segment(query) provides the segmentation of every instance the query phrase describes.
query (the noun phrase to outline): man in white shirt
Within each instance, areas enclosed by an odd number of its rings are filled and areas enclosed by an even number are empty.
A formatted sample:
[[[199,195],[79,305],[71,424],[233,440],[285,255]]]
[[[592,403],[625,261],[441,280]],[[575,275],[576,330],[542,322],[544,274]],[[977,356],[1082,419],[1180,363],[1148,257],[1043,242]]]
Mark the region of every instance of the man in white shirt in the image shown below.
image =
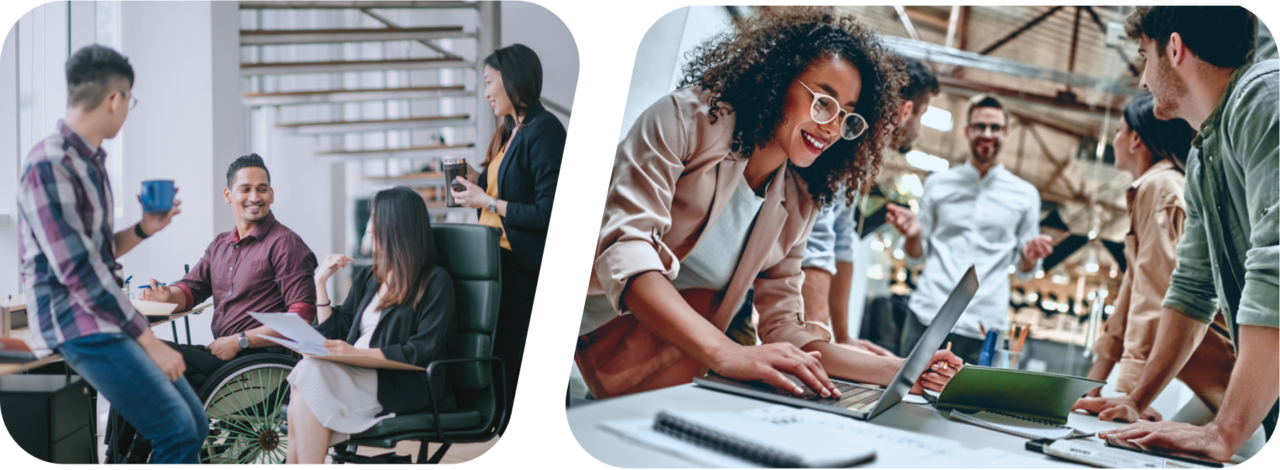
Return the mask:
[[[1028,279],[1040,268],[1041,260],[1053,252],[1051,237],[1039,234],[1040,200],[1036,187],[1007,171],[998,161],[999,151],[1008,134],[1009,112],[994,96],[982,94],[973,97],[968,104],[968,125],[963,129],[971,150],[965,164],[933,175],[926,180],[918,218],[906,209],[891,205],[886,218],[905,238],[904,248],[909,266],[925,265],[909,304],[914,315],[907,315],[903,329],[900,354],[906,356],[915,345],[969,265],[976,266],[980,288],[947,339],[953,344],[952,351],[967,362],[976,363],[984,342],[979,328],[1003,330],[1009,326],[1009,268],[1014,265],[1019,279]]]

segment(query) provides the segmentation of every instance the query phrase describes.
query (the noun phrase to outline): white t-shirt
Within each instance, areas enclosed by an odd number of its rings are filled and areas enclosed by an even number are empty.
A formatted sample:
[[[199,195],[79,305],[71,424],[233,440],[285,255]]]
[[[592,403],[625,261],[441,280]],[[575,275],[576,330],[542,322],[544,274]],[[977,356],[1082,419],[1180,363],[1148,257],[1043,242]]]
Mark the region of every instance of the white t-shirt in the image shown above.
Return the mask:
[[[378,307],[380,300],[380,293],[376,293],[373,297],[359,319],[359,329],[360,335],[355,343],[353,347],[361,349],[368,349],[374,332],[382,315],[382,311]]]

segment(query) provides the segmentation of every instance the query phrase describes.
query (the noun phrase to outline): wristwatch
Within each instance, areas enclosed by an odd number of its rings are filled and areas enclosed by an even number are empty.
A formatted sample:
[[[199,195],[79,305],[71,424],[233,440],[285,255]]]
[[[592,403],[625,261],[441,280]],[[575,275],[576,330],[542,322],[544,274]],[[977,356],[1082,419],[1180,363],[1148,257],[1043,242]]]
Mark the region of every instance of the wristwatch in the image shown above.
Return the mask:
[[[240,332],[239,335],[238,344],[241,349],[248,349],[250,343],[245,332]]]
[[[492,198],[488,206],[488,210],[493,213],[497,215],[497,200],[496,198]]]
[[[134,225],[134,233],[141,239],[145,239],[150,236],[143,231],[141,227],[141,223],[140,222]]]

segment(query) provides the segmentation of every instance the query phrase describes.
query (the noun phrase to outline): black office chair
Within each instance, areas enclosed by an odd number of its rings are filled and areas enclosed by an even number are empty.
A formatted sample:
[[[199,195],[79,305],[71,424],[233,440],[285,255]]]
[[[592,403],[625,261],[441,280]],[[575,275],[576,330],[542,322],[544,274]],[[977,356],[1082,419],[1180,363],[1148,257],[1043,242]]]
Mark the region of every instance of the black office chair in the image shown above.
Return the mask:
[[[433,361],[427,368],[428,379],[442,367],[446,368],[448,379],[455,393],[458,409],[442,413],[435,410],[398,416],[381,421],[372,428],[336,445],[331,453],[334,463],[408,463],[410,458],[392,453],[375,456],[356,456],[358,446],[394,448],[400,440],[415,440],[423,443],[416,463],[438,463],[453,443],[485,442],[493,439],[507,418],[506,390],[503,381],[503,365],[500,359],[492,355],[492,340],[496,329],[501,288],[499,230],[492,227],[469,224],[432,224],[440,266],[451,274],[456,291],[457,336],[445,359]],[[441,447],[426,460],[428,442],[442,443]],[[434,404],[435,398],[428,387],[426,391]]]

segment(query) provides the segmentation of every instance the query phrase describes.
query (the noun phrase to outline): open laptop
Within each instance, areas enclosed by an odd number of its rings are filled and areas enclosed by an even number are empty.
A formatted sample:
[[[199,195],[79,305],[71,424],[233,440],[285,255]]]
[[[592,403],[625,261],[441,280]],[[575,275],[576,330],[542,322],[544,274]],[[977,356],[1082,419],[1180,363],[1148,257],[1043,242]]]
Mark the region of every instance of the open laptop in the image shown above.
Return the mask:
[[[888,387],[846,381],[831,378],[842,395],[840,399],[822,397],[794,377],[789,377],[805,391],[799,396],[759,381],[748,382],[725,378],[710,371],[705,377],[693,379],[696,385],[712,389],[792,406],[809,408],[869,420],[895,405],[909,392],[916,379],[931,365],[932,358],[972,299],[978,288],[975,268],[971,265],[954,289],[899,370]]]

